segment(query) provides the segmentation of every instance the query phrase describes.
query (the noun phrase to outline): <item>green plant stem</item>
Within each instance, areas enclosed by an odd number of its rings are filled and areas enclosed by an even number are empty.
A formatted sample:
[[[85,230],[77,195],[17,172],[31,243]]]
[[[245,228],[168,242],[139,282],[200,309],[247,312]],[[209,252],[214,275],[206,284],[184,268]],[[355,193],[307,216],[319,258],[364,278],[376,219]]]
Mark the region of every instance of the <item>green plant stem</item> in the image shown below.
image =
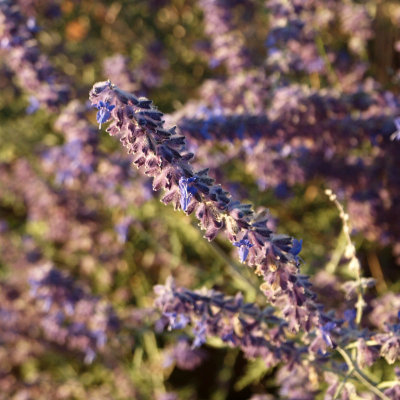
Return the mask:
[[[355,364],[346,351],[339,346],[336,349],[341,355],[348,366],[349,370],[352,370],[353,376],[357,378],[360,382],[381,399],[384,400],[390,400],[390,398],[383,393],[377,386],[374,382],[370,381],[363,373]]]
[[[350,234],[350,227],[348,222],[349,218],[348,214],[345,211],[341,203],[337,200],[337,196],[328,188],[325,193],[338,209],[340,218],[342,221],[342,230],[345,240],[347,243],[347,247],[345,251],[346,256],[350,259],[349,264],[349,269],[355,271],[355,278],[358,284],[356,308],[356,316],[355,321],[357,326],[361,325],[363,310],[365,305],[364,296],[364,289],[362,285],[361,274],[361,268],[360,263],[356,256],[355,246],[353,245]],[[353,359],[357,359],[357,348],[355,347],[351,350]]]
[[[243,275],[243,271],[228,257],[225,254],[219,247],[216,243],[212,242],[209,242],[215,253],[228,265],[230,269],[237,279],[239,279],[247,289],[247,290],[252,297],[255,297],[257,291],[253,284],[248,278]]]
[[[341,90],[342,90],[342,87],[339,79],[334,70],[325,50],[325,47],[321,38],[319,35],[316,35],[315,40],[316,46],[319,54],[322,58],[323,59],[328,71],[330,80],[331,80],[333,85],[337,88]]]
[[[338,242],[336,247],[333,251],[330,260],[326,266],[326,271],[332,275],[334,275],[341,260],[345,250],[346,245],[346,241],[343,234],[341,234],[338,239]]]
[[[379,389],[390,388],[396,385],[400,385],[400,381],[386,381],[379,383],[377,386]]]
[[[343,379],[341,383],[339,385],[334,395],[333,400],[336,400],[340,394],[343,389],[345,384],[347,381],[351,376],[354,370],[352,367]]]
[[[348,350],[352,349],[357,347],[357,342],[353,342],[345,346],[345,349]],[[379,345],[379,343],[373,340],[369,340],[364,343],[368,346],[375,346]]]
[[[153,383],[153,386],[157,392],[165,393],[166,391],[164,384],[164,378],[160,367],[161,363],[161,355],[158,350],[156,339],[154,333],[149,331],[143,334],[143,342],[144,348],[149,358],[150,362],[154,367],[151,375],[151,379]]]
[[[335,400],[338,398],[344,387],[344,386],[349,378],[350,378],[354,370],[355,369],[350,369],[346,376],[345,376],[340,384],[337,388],[334,397],[333,395],[333,400]]]

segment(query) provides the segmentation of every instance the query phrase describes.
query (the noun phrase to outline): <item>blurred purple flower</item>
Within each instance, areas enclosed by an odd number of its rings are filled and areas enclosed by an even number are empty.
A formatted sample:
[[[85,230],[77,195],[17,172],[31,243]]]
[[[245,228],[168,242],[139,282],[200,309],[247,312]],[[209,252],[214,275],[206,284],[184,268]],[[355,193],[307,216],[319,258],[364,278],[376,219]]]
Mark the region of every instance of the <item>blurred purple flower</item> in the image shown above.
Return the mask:
[[[206,356],[205,350],[199,349],[194,349],[186,338],[180,338],[171,351],[167,355],[166,359],[164,361],[164,366],[167,367],[174,363],[175,363],[177,367],[183,370],[193,370],[199,366],[203,361]]]
[[[195,338],[192,345],[193,348],[197,348],[203,345],[206,341],[206,331],[207,329],[206,320],[204,319],[198,321],[193,329],[193,332],[195,336]]]
[[[125,243],[127,239],[129,231],[129,229],[133,221],[134,220],[130,217],[125,217],[114,228],[118,236],[118,240],[122,243]]]
[[[355,324],[356,314],[356,310],[354,309],[349,309],[344,311],[344,318],[348,323],[350,328],[355,329],[356,325]]]
[[[396,117],[398,118],[395,118],[394,122],[396,129],[396,130],[391,136],[391,140],[400,140],[400,117]]]
[[[40,107],[40,103],[38,99],[34,96],[30,96],[29,99],[29,105],[26,109],[26,113],[28,114],[32,114],[36,112]]]

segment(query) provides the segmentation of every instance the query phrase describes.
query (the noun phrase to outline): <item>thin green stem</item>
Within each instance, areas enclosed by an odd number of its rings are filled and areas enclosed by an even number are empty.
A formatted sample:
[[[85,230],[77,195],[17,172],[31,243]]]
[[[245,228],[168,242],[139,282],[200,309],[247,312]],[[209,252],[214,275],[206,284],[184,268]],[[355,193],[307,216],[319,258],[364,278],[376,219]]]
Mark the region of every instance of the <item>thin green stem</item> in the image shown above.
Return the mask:
[[[254,286],[253,282],[251,282],[248,278],[243,275],[243,270],[238,267],[219,247],[215,242],[209,242],[214,251],[228,266],[237,279],[241,281],[241,282],[246,288],[249,293],[254,298],[257,292],[255,287]]]
[[[355,245],[352,242],[350,235],[349,216],[345,211],[341,203],[337,200],[337,196],[330,189],[326,189],[325,193],[338,209],[340,218],[343,226],[342,229],[345,240],[347,242],[344,253],[349,260],[349,269],[355,273],[355,278],[358,285],[357,289],[356,315],[355,321],[358,327],[360,326],[362,318],[363,310],[365,305],[364,296],[364,289],[362,284],[361,273],[361,268],[360,263],[356,255]],[[357,349],[355,346],[352,350],[352,358],[355,359],[357,358]]]
[[[336,248],[333,251],[330,260],[326,266],[326,270],[329,274],[334,275],[336,272],[338,266],[343,256],[345,250],[346,244],[346,240],[344,240],[345,238],[343,234],[341,234],[338,239]]]
[[[354,368],[351,368],[343,379],[341,383],[339,385],[334,395],[333,400],[336,400],[339,396],[345,385],[345,384],[347,381],[351,376],[354,371]]]
[[[354,374],[359,380],[362,383],[375,394],[381,399],[386,400],[392,400],[387,396],[372,383],[360,372],[362,371],[355,371]]]
[[[333,85],[337,87],[338,89],[342,89],[340,81],[335,71],[334,70],[325,50],[325,47],[321,38],[319,35],[316,35],[315,40],[316,46],[319,54],[322,58],[323,59],[328,71],[331,82],[332,81]]]
[[[379,383],[377,386],[379,389],[390,388],[396,385],[400,385],[400,381],[386,381]]]
[[[368,346],[376,346],[380,344],[374,340],[369,340],[364,343]],[[353,342],[345,346],[345,349],[348,350],[352,349],[357,347],[357,342]]]
[[[383,393],[377,386],[377,385],[364,375],[362,371],[358,368],[345,350],[338,346],[336,349],[342,357],[348,366],[349,370],[353,370],[353,375],[358,379],[360,383],[364,384],[370,391],[377,395],[380,399],[385,400],[390,400],[390,398]]]

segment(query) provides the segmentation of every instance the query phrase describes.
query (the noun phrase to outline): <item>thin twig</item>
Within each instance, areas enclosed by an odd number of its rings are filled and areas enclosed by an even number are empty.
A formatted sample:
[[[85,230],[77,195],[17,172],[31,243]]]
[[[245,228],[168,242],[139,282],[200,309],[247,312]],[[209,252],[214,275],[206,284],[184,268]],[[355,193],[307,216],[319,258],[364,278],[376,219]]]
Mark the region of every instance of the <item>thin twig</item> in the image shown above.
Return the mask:
[[[334,395],[333,400],[336,400],[341,393],[347,381],[351,376],[354,370],[352,367],[343,379],[342,381],[339,385]]]
[[[390,400],[390,398],[384,394],[381,390],[378,389],[377,384],[369,380],[369,378],[365,376],[361,370],[357,367],[351,358],[344,349],[337,345],[336,349],[341,355],[348,366],[349,370],[353,370],[353,374],[359,381],[361,383],[365,386],[375,394],[381,399],[386,400]]]

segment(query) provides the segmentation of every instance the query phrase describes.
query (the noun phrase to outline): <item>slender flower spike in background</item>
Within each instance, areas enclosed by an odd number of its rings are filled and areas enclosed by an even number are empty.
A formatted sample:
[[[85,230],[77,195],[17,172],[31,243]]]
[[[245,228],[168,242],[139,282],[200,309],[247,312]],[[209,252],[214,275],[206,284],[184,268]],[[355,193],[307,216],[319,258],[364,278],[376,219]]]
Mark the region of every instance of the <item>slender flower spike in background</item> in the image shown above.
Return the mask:
[[[253,245],[248,239],[243,239],[238,242],[235,242],[234,245],[235,246],[239,248],[239,258],[242,264],[243,263],[244,263],[248,255],[249,251],[250,248],[254,246]]]
[[[100,101],[98,105],[96,105],[96,107],[99,111],[97,112],[96,119],[99,124],[99,129],[101,129],[101,125],[106,122],[108,121],[111,116],[111,112],[115,107],[115,105],[112,105],[107,102]]]

